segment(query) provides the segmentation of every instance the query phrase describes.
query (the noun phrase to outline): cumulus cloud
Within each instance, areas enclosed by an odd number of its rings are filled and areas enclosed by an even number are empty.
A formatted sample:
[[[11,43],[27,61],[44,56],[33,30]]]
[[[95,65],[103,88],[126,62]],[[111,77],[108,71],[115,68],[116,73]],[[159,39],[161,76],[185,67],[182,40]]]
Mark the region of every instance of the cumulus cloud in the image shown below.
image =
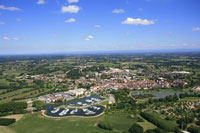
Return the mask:
[[[94,38],[92,35],[88,35],[90,36],[86,36],[88,37],[84,39],[87,41],[88,41]]]
[[[70,5],[68,6],[62,6],[61,11],[63,13],[67,13],[65,12],[72,13],[78,13],[80,9],[81,8],[75,5]]]
[[[38,0],[37,3],[38,4],[45,4],[45,0]]]
[[[76,22],[76,19],[72,18],[66,20],[63,22],[68,23],[72,23]]]
[[[1,39],[6,40],[8,40],[6,41],[10,40],[10,38],[6,36],[2,36],[4,37]]]
[[[200,27],[196,27],[191,30],[193,31],[200,31]]]
[[[20,38],[16,37],[11,38],[7,36],[3,36],[2,39],[7,41],[14,40],[16,41],[21,40]]]
[[[114,13],[123,13],[126,12],[122,9],[115,9],[111,12]]]
[[[0,9],[4,10],[13,11],[19,11],[20,9],[21,8],[13,7],[7,7],[3,5],[0,5]]]
[[[94,25],[95,28],[101,28],[101,25]]]
[[[68,3],[78,3],[80,1],[78,0],[68,0]]]
[[[136,19],[128,17],[125,21],[122,22],[122,24],[126,24],[135,25],[140,25],[138,24],[143,25],[150,25],[155,24],[154,20],[150,20],[137,18]]]
[[[5,24],[5,22],[0,22],[0,26],[1,25]]]
[[[13,40],[17,40],[16,41],[21,39],[17,37],[14,37]]]

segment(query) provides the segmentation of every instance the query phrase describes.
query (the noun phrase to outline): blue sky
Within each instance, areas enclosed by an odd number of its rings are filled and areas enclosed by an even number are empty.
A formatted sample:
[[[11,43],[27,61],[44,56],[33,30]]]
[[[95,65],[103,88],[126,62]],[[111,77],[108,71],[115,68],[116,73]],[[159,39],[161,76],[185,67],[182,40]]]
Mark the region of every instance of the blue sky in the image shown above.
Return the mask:
[[[180,49],[200,49],[200,0],[0,0],[0,54],[28,54],[64,52],[83,51],[98,51],[133,50]]]

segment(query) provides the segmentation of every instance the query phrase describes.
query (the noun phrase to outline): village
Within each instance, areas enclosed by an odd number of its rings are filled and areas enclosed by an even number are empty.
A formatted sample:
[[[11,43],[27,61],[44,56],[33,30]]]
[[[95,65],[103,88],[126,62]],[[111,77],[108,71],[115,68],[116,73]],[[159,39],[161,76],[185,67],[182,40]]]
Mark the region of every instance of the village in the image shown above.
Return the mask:
[[[92,93],[102,92],[112,90],[117,90],[121,88],[128,88],[132,90],[149,90],[154,89],[169,88],[180,84],[187,85],[187,81],[186,83],[183,79],[176,79],[172,82],[168,82],[167,80],[162,77],[158,77],[160,78],[156,80],[151,80],[147,78],[145,79],[141,79],[137,78],[137,73],[142,73],[144,72],[140,71],[126,69],[110,68],[109,70],[105,70],[100,72],[95,72],[91,74],[94,75],[94,78],[86,78],[88,77],[87,73],[84,77],[80,77],[79,79],[72,79],[66,78],[67,73],[63,74],[56,74],[50,77],[45,75],[28,75],[26,74],[19,77],[16,77],[21,80],[25,80],[27,82],[32,82],[35,80],[42,80],[48,83],[57,83],[64,86],[68,83],[71,83],[69,87],[68,91],[63,92],[59,92],[38,97],[38,99],[43,101],[46,103],[54,102],[58,100],[68,101],[69,100],[73,99],[73,97],[81,96],[86,95]],[[89,88],[79,88],[79,83],[83,86],[85,85],[89,85]],[[87,68],[87,66],[82,66],[81,69]],[[171,74],[177,73],[177,72],[171,72]],[[54,89],[59,90],[59,87]],[[189,75],[189,72],[185,73]],[[183,72],[179,72],[178,73],[182,73]]]

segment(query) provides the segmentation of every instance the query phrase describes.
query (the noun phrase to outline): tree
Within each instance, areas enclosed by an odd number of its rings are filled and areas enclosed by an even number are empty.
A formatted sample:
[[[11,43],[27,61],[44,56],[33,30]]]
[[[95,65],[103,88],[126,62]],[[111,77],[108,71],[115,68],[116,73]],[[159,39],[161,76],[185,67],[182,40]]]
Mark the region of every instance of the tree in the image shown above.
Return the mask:
[[[32,106],[35,107],[36,107],[37,111],[41,111],[43,109],[44,103],[42,101],[38,100],[37,100],[35,101],[34,101]]]
[[[200,129],[197,127],[192,126],[187,129],[190,133],[200,133]]]
[[[11,112],[13,113],[20,112],[27,108],[27,103],[25,102],[10,102],[6,103],[0,104],[0,113]]]
[[[16,120],[16,119],[2,118],[0,118],[0,125],[7,126],[17,121]]]
[[[150,129],[146,130],[146,132],[144,133],[156,133],[153,129]]]
[[[113,130],[112,126],[108,123],[106,122],[100,122],[98,125],[98,127],[103,128],[101,129]]]
[[[144,131],[143,132],[143,127],[141,127],[141,126],[137,124],[133,124],[129,129],[128,131],[131,133],[143,133]]]

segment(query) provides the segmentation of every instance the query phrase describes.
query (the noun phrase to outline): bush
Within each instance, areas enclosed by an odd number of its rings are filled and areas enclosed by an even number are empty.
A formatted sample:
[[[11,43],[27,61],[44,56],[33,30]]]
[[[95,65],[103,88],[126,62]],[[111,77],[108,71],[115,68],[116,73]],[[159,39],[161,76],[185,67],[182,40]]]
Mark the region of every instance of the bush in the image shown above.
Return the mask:
[[[153,129],[150,129],[146,130],[146,132],[144,133],[156,133]]]
[[[144,122],[143,118],[140,117],[136,117],[137,121],[140,122]]]
[[[192,126],[187,129],[190,133],[200,133],[200,129],[197,127]]]
[[[25,102],[7,102],[9,103],[0,104],[0,113],[15,112],[16,111],[23,110],[27,108],[27,103]]]
[[[0,118],[0,125],[5,126],[7,126],[17,121],[15,120],[17,119],[10,119],[4,118]]]
[[[0,117],[7,116],[8,115],[12,115],[14,113],[0,113]]]
[[[133,124],[129,129],[128,131],[131,133],[143,133],[143,127],[141,127],[141,126],[137,124]]]
[[[155,129],[149,129],[144,133],[168,133],[165,131],[161,129],[157,128]]]
[[[160,128],[165,130],[168,131],[173,131],[177,130],[177,127],[173,122],[165,120],[159,117],[159,115],[155,113],[142,112],[141,115],[141,116],[150,122],[151,122]]]
[[[35,107],[36,107],[37,111],[41,111],[43,109],[44,103],[42,101],[38,100],[37,100],[35,101],[34,101],[32,106]]]
[[[106,122],[100,122],[98,125],[98,127],[104,129],[109,130],[113,130],[112,126],[108,123]]]

